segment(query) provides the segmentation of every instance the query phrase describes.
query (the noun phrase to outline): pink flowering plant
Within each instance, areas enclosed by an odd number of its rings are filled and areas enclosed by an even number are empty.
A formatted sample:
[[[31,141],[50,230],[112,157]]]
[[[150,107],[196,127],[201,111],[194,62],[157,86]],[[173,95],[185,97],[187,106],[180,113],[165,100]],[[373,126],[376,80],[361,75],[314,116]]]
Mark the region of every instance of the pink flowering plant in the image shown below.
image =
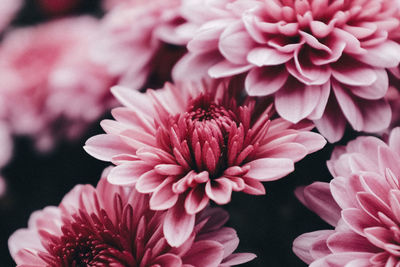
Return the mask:
[[[0,7],[0,240],[8,240],[8,251],[0,244],[1,266],[45,266],[226,267],[244,264],[248,266],[375,267],[400,267],[400,0],[105,0],[91,1],[69,0],[2,0]],[[315,182],[324,172],[334,177],[331,181]],[[311,219],[306,207],[322,218]],[[22,228],[31,212],[27,228]],[[235,253],[236,249],[254,253]],[[316,224],[325,223],[321,231]]]
[[[258,104],[255,99],[247,98],[241,100],[235,96],[234,88],[229,88],[225,83],[176,86],[168,83],[160,90],[149,90],[144,94],[126,88],[116,87],[112,89],[114,94],[125,107],[112,110],[115,120],[104,120],[101,125],[107,134],[93,137],[86,142],[85,151],[99,159],[112,162],[117,165],[109,174],[109,182],[121,185],[133,184],[140,193],[151,193],[150,206],[152,210],[168,210],[164,226],[164,232],[170,243],[178,245],[186,240],[194,227],[195,215],[206,207],[210,199],[219,204],[227,204],[231,199],[232,191],[242,191],[248,194],[257,195],[266,193],[261,181],[272,181],[283,177],[294,170],[294,164],[306,155],[323,147],[327,141],[318,134],[309,131],[313,126],[309,123],[295,125],[281,119],[271,119],[273,112],[271,106],[267,107],[261,112],[257,113]]]
[[[168,267],[191,266],[231,266],[246,262],[254,258],[254,254],[246,253],[233,253],[237,246],[239,241],[235,231],[231,228],[224,226],[228,218],[227,213],[220,208],[207,208],[195,218],[195,229],[188,240],[178,247],[171,247],[163,236],[160,223],[164,220],[167,212],[150,210],[147,196],[140,194],[133,188],[125,188],[110,184],[103,176],[96,188],[90,185],[77,185],[65,196],[58,207],[50,206],[31,215],[28,228],[17,230],[9,239],[10,252],[18,266],[164,266]]]
[[[345,147],[336,147],[328,164],[330,171],[334,177],[330,183],[316,182],[309,186],[298,189],[297,194],[300,200],[323,219],[335,228],[331,230],[324,230],[303,234],[294,241],[293,250],[301,259],[312,266],[370,266],[395,266],[399,264],[399,228],[400,216],[399,212],[400,194],[400,168],[400,128],[395,128],[391,133],[387,144],[376,137],[360,137],[350,143]]]

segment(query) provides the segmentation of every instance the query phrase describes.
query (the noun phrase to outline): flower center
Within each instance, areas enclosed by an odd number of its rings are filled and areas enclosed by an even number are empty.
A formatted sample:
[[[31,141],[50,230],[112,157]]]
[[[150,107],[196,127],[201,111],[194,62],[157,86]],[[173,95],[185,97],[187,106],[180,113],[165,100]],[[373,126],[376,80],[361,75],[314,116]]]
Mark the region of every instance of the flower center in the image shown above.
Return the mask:
[[[89,266],[136,266],[136,263],[131,253],[131,246],[128,240],[129,236],[126,231],[119,227],[115,227],[109,219],[104,210],[102,212],[102,219],[93,214],[90,219],[87,214],[75,214],[73,221],[66,221],[62,229],[63,235],[60,237],[52,237],[52,242],[48,245],[47,249],[52,258],[47,255],[42,255],[42,258],[52,266],[80,266],[84,267]]]
[[[206,171],[211,179],[220,177],[227,168],[242,163],[254,151],[254,147],[250,146],[242,156],[238,157],[246,147],[245,139],[250,121],[250,113],[248,108],[244,113],[244,107],[238,106],[234,100],[229,101],[225,100],[217,101],[206,95],[202,95],[190,102],[186,112],[170,117],[169,125],[162,129],[159,128],[157,136],[158,143],[163,147],[163,149],[173,155],[179,165],[184,169],[186,173],[193,170],[199,173]],[[245,123],[243,118],[247,118]]]

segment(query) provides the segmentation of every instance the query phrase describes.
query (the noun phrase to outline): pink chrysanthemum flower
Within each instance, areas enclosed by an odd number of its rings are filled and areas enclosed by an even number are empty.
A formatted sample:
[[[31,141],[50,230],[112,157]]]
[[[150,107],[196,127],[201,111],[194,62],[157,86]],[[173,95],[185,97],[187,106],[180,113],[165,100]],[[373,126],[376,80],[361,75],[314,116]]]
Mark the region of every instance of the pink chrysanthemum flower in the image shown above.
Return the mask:
[[[232,191],[242,191],[249,194],[257,195],[266,193],[260,181],[270,181],[282,178],[294,170],[294,163],[301,159],[306,155],[323,147],[326,142],[322,136],[309,131],[313,126],[308,123],[294,125],[281,119],[270,120],[271,107],[262,112],[254,99],[238,100],[235,96],[235,91],[221,83],[217,86],[175,86],[167,83],[164,88],[156,91],[149,90],[144,94],[121,87],[113,87],[112,92],[126,107],[114,109],[112,113],[116,120],[104,120],[101,125],[107,134],[95,136],[87,141],[85,148],[88,153],[101,160],[110,161],[117,165],[109,174],[109,181],[119,185],[135,184],[138,191],[145,194],[151,193],[150,208],[154,210],[168,210],[163,231],[172,244],[181,244],[190,234],[194,226],[195,214],[204,209],[211,199],[218,204],[225,204],[230,202]],[[169,226],[175,225],[176,229]]]
[[[2,0],[0,11],[0,34],[5,29],[14,18],[17,12],[19,11],[23,4],[23,0]]]
[[[128,86],[134,89],[142,89],[148,79],[153,72],[167,72],[168,74],[165,79],[169,79],[171,68],[185,50],[183,47],[170,47],[170,49],[165,49],[168,45],[185,45],[186,41],[178,32],[179,25],[182,25],[183,20],[179,13],[179,9],[181,0],[130,0],[126,1],[119,1],[115,8],[108,12],[102,23],[102,28],[92,54],[94,59],[99,62],[106,64],[110,73],[121,77],[119,84]]]
[[[387,144],[375,137],[360,137],[348,143],[347,147],[337,147],[334,151],[328,166],[334,178],[330,183],[317,182],[297,191],[297,195],[302,202],[327,222],[336,228],[332,230],[324,230],[303,234],[294,241],[293,250],[300,258],[311,266],[399,266],[400,260],[400,128],[395,128],[391,133]]]
[[[115,79],[108,74],[103,66],[92,62],[88,54],[94,34],[98,29],[99,24],[96,19],[88,17],[78,17],[54,21],[33,27],[19,28],[7,33],[0,46],[0,100],[3,105],[0,111],[0,117],[9,123],[11,130],[16,134],[34,136],[40,149],[49,149],[57,138],[76,138],[92,122],[97,119],[110,107],[113,100],[108,88],[113,84]]]
[[[238,238],[234,229],[223,226],[229,218],[224,210],[217,208],[208,208],[196,217],[194,231],[186,242],[178,247],[171,247],[163,236],[162,231],[162,223],[167,213],[160,211],[149,210],[148,197],[139,193],[132,187],[121,187],[109,184],[103,177],[95,189],[89,185],[79,185],[66,195],[58,207],[49,207],[33,213],[30,218],[28,228],[18,230],[9,238],[9,247],[11,254],[18,266],[149,266],[177,267],[182,266],[221,266],[226,267],[243,263],[252,260],[256,255],[248,253],[233,253],[239,242]]]
[[[275,107],[280,116],[294,123],[306,118],[313,120],[321,133],[331,142],[339,140],[343,135],[347,120],[356,131],[377,132],[383,130],[389,125],[391,112],[388,104],[383,98],[388,88],[388,78],[386,68],[396,67],[400,61],[400,46],[394,35],[399,31],[399,15],[400,9],[397,0],[349,0],[339,1],[317,0],[222,0],[201,1],[189,0],[183,7],[182,15],[189,23],[188,29],[199,27],[193,38],[188,44],[189,53],[179,62],[174,70],[174,79],[179,80],[206,73],[215,78],[229,77],[246,72],[245,86],[249,95],[256,96],[273,95],[275,99]]]

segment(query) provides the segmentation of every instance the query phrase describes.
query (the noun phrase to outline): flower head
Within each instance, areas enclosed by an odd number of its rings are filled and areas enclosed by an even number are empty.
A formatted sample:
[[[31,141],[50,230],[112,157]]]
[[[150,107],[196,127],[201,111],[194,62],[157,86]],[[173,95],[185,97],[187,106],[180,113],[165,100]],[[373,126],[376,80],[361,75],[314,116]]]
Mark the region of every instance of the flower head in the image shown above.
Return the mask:
[[[102,27],[92,54],[95,60],[108,66],[109,72],[120,77],[119,84],[128,86],[134,89],[141,89],[146,83],[151,75],[155,76],[163,82],[170,79],[170,69],[186,49],[178,46],[185,45],[187,40],[180,35],[178,29],[183,20],[179,12],[181,0],[171,0],[167,1],[161,0],[127,0],[125,1],[109,1],[105,4],[115,6],[102,20]]]
[[[180,225],[183,229],[178,236],[164,225],[165,236],[173,242],[183,242],[192,231],[195,214],[204,209],[211,199],[218,204],[225,204],[230,202],[232,191],[240,191],[256,195],[266,193],[260,181],[272,181],[283,177],[294,170],[294,163],[306,155],[323,147],[326,141],[319,135],[308,131],[313,127],[308,123],[294,125],[281,119],[269,120],[272,113],[271,107],[263,110],[254,99],[239,100],[238,91],[226,87],[224,83],[217,85],[189,85],[177,86],[167,83],[164,88],[156,91],[149,90],[144,94],[121,87],[112,88],[114,95],[127,107],[114,109],[112,113],[116,121],[106,120],[101,123],[107,134],[93,137],[86,142],[85,150],[98,159],[114,162],[117,166],[110,172],[109,181],[116,184],[135,184],[137,190],[143,194],[151,193],[150,208],[154,210],[168,210],[166,221],[170,224]]]
[[[275,99],[275,107],[280,116],[294,123],[306,118],[313,120],[319,131],[333,143],[343,136],[347,120],[356,131],[376,132],[383,130],[389,125],[391,112],[388,104],[383,98],[388,88],[388,78],[386,68],[396,68],[400,61],[400,46],[396,35],[399,30],[399,15],[400,7],[396,0],[327,1],[323,0],[296,0],[292,1],[278,0],[218,0],[214,1],[186,1],[182,13],[188,24],[187,29],[198,28],[188,46],[189,52],[177,65],[174,70],[175,81],[207,73],[213,78],[230,77],[246,72],[245,86],[249,95],[256,96],[273,95]]]
[[[49,207],[33,213],[30,218],[28,229],[18,229],[9,239],[10,252],[18,266],[167,266],[171,267],[186,266],[230,266],[240,264],[254,258],[254,254],[246,253],[233,253],[237,246],[239,241],[235,231],[231,228],[224,227],[228,217],[226,212],[218,208],[208,208],[196,217],[195,224],[195,230],[184,244],[178,247],[171,247],[163,236],[162,231],[162,222],[165,218],[166,213],[161,211],[153,211],[149,209],[147,196],[140,194],[132,187],[121,187],[109,184],[103,177],[95,189],[89,185],[79,185],[66,195],[58,207]]]
[[[330,183],[317,182],[297,191],[297,195],[304,204],[314,211],[335,228],[331,230],[324,230],[303,234],[294,241],[294,252],[302,259],[313,266],[351,266],[394,266],[399,264],[400,224],[400,212],[399,208],[400,198],[400,128],[395,128],[391,133],[387,144],[375,137],[360,137],[348,143],[347,147],[338,147],[334,151],[328,166],[334,178]]]
[[[103,114],[105,110],[111,106],[113,100],[108,88],[114,83],[114,78],[107,73],[104,67],[91,61],[88,54],[93,35],[98,30],[98,20],[88,17],[78,17],[52,21],[38,26],[14,29],[5,35],[0,48],[0,86],[2,107],[0,111],[0,117],[8,123],[13,133],[23,135],[28,135],[34,137],[39,148],[44,149],[50,148],[54,141],[62,137],[75,138],[93,121]]]

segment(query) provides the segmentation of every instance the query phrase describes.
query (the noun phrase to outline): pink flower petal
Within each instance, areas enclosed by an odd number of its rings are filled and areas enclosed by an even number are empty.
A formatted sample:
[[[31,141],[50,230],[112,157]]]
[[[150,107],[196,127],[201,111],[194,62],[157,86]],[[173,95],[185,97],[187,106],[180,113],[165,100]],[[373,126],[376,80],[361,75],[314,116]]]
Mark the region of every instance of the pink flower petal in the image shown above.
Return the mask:
[[[128,162],[124,164],[119,165],[113,168],[110,172],[108,176],[108,181],[113,184],[122,185],[129,185],[134,184],[141,175],[149,171],[154,167],[141,161],[131,161],[133,162]]]
[[[232,185],[230,181],[226,178],[219,178],[212,181],[207,182],[205,187],[205,191],[208,197],[218,204],[222,205],[228,203],[231,199],[232,189]]]
[[[195,221],[195,215],[191,215],[187,214],[183,206],[177,204],[167,211],[163,225],[163,229],[164,235],[168,243],[173,247],[177,247],[183,244],[189,237],[192,233]]]
[[[195,214],[204,209],[209,202],[209,199],[202,186],[197,186],[190,191],[186,199],[185,200],[185,209],[188,214]]]
[[[168,181],[172,179],[166,179],[152,194],[149,203],[151,209],[154,210],[165,210],[170,208],[176,204],[179,195],[174,193],[172,189],[172,185],[170,181]]]
[[[267,68],[252,68],[246,77],[245,86],[247,93],[251,96],[261,96],[268,95],[272,94],[281,89],[287,80],[289,74],[284,68],[275,67],[271,67]]]
[[[258,159],[248,163],[244,166],[250,166],[250,170],[245,176],[250,178],[255,179],[262,181],[271,181],[279,179],[285,176],[290,173],[294,170],[294,165],[292,160],[283,158],[266,158],[262,159]]]
[[[218,46],[219,50],[224,57],[229,61],[235,64],[246,64],[247,62],[246,57],[251,49],[254,43],[253,41],[244,29],[241,23],[237,23],[229,26],[223,32],[220,37]]]
[[[379,99],[385,96],[389,86],[388,76],[386,71],[384,70],[376,70],[377,80],[372,84],[368,86],[355,86],[357,87],[350,86],[348,87],[354,95],[366,99]]]
[[[224,251],[223,252],[223,247],[219,243],[214,241],[205,240],[203,241],[199,241],[193,244],[189,252],[183,258],[183,262],[186,264],[190,264],[194,266],[218,267],[222,260]]]
[[[364,122],[363,117],[359,108],[353,99],[352,96],[347,93],[345,88],[340,84],[336,82],[332,82],[332,87],[339,105],[344,115],[355,130],[359,131],[363,130],[363,128]]]
[[[373,84],[377,80],[377,75],[375,69],[367,65],[354,63],[355,62],[347,62],[349,61],[343,62],[340,61],[333,66],[332,70],[332,74],[335,79],[341,83],[352,86],[368,86]]]
[[[279,115],[290,122],[297,123],[301,120],[307,117],[314,109],[317,105],[318,101],[320,97],[321,91],[320,87],[316,86],[309,86],[294,82],[288,82],[282,89],[277,92],[275,99],[275,106],[277,111]]]
[[[227,77],[235,75],[246,72],[252,68],[252,66],[250,65],[237,65],[225,60],[222,61],[214,65],[210,68],[209,67],[208,74],[213,78],[218,78]]]
[[[158,174],[155,170],[151,170],[141,175],[137,181],[136,186],[136,188],[139,192],[144,193],[149,193],[154,192],[159,185],[163,183],[167,176]]]
[[[328,183],[316,182],[311,185],[306,187],[304,191],[304,199],[306,203],[308,208],[309,208],[319,215],[325,221],[335,227],[340,218],[340,214],[341,210],[334,200],[330,191],[330,187]]]
[[[293,56],[292,54],[279,52],[278,50],[272,48],[264,47],[256,47],[258,48],[254,48],[248,53],[247,58],[248,62],[249,62],[259,67],[265,66],[269,66],[280,65],[290,60]]]
[[[85,151],[94,157],[100,160],[107,161],[112,161],[112,157],[122,154],[135,154],[136,150],[128,146],[123,142],[119,136],[110,135],[102,134],[103,135],[98,135],[91,138],[87,140],[84,147]]]

